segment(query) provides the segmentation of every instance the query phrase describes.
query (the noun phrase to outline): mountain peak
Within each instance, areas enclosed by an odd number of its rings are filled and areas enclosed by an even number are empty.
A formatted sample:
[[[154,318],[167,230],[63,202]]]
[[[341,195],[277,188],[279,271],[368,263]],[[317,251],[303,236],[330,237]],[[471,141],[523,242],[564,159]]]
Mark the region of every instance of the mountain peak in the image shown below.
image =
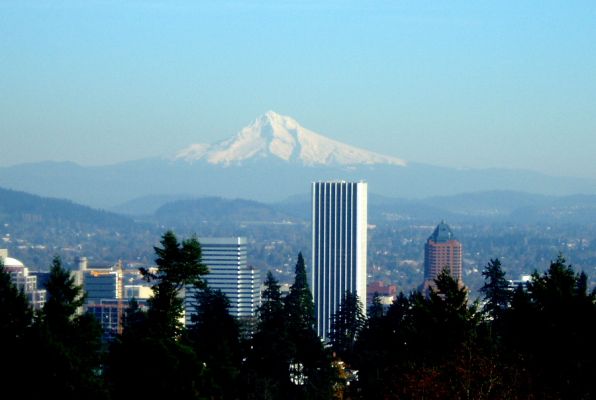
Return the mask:
[[[287,121],[287,120],[296,122],[295,121],[295,120],[290,117],[284,116],[279,114],[272,110],[269,110],[259,118],[264,119],[266,119],[272,122],[275,121]]]
[[[405,166],[406,162],[400,159],[371,152],[335,141],[303,127],[293,118],[281,115],[270,110],[242,129],[233,137],[212,145],[206,144],[194,144],[178,152],[175,158],[191,162],[199,160],[204,160],[211,164],[237,165],[249,160],[273,157],[289,162],[312,166],[317,165],[348,165],[371,164],[388,164]]]

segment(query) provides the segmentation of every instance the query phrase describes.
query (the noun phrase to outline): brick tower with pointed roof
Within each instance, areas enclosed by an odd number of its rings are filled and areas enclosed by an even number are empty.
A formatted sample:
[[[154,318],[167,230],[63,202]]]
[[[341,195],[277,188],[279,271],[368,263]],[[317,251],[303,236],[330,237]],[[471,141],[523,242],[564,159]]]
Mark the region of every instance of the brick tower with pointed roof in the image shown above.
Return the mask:
[[[443,269],[447,269],[452,277],[457,281],[462,283],[462,245],[455,237],[450,227],[443,221],[441,221],[427,240],[425,247],[424,270],[424,282],[423,286],[426,288],[431,285]]]

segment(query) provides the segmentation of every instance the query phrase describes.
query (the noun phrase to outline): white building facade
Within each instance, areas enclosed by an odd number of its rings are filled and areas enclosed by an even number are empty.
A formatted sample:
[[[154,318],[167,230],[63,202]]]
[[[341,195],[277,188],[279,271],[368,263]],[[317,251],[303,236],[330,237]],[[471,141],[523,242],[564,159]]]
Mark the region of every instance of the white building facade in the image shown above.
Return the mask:
[[[46,289],[42,289],[38,288],[38,279],[36,275],[29,273],[29,269],[20,261],[14,258],[8,257],[8,249],[0,249],[0,261],[4,266],[5,270],[10,276],[12,282],[16,287],[19,290],[23,292],[33,310],[38,311],[42,309],[46,300]]]
[[[364,313],[366,313],[367,243],[367,182],[354,182],[337,181],[333,182],[312,182],[312,263],[311,286],[315,307],[317,334],[324,339],[328,337],[331,327],[331,318],[338,310],[347,291],[357,294]]]
[[[261,278],[258,270],[247,264],[247,239],[242,237],[214,238],[205,237],[198,238],[202,252],[202,262],[209,268],[209,273],[204,277],[208,285],[212,290],[219,290],[226,295],[230,302],[230,314],[240,320],[250,320],[256,316],[257,309],[260,305],[260,294]],[[195,312],[195,288],[187,287],[185,291],[185,325],[190,326],[192,316]]]

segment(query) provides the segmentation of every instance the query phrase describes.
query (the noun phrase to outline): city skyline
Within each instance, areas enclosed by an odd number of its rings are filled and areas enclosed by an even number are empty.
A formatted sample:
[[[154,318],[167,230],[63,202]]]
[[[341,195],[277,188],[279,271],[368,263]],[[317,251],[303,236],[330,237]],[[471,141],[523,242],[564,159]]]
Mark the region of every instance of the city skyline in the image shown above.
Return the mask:
[[[491,4],[399,2],[364,5],[353,2],[232,2],[204,4],[169,2],[120,3],[109,1],[8,2],[0,4],[0,41],[5,51],[0,63],[2,137],[3,145],[10,150],[0,162],[2,166],[47,160],[72,161],[85,165],[102,165],[149,157],[167,157],[193,143],[213,143],[227,138],[270,109],[300,120],[304,125],[344,143],[408,161],[460,168],[522,168],[554,175],[596,177],[592,156],[596,147],[596,117],[591,111],[596,105],[596,84],[591,72],[596,69],[596,27],[593,23],[596,5],[586,1],[534,5],[509,1]]]

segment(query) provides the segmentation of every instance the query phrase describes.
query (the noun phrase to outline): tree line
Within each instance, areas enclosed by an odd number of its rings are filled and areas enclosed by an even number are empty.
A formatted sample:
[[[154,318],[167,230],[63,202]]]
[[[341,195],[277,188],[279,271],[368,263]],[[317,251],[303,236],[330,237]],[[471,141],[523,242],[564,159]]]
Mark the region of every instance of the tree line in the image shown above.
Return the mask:
[[[511,290],[499,260],[490,260],[484,270],[483,301],[469,302],[467,289],[443,272],[428,293],[401,293],[388,308],[375,296],[365,318],[356,294],[347,292],[339,310],[333,317],[328,342],[324,343],[316,335],[314,307],[302,254],[297,257],[294,281],[285,297],[272,273],[268,272],[256,323],[249,335],[229,313],[230,302],[222,292],[210,289],[203,278],[209,271],[201,261],[201,249],[196,237],[180,241],[173,232],[166,232],[155,249],[157,270],[141,269],[142,276],[152,284],[153,292],[145,312],[133,299],[124,314],[122,333],[109,341],[103,340],[100,325],[91,315],[78,312],[84,301],[84,293],[56,256],[46,286],[48,297],[42,311],[33,313],[23,293],[14,286],[4,268],[0,265],[0,339],[3,347],[0,376],[3,393],[14,393],[14,398],[111,399],[460,399],[592,399],[596,391],[596,291],[589,291],[585,273],[577,273],[560,255],[543,274],[535,272],[528,283]],[[183,327],[183,301],[179,292],[190,284],[198,289],[191,326]]]

